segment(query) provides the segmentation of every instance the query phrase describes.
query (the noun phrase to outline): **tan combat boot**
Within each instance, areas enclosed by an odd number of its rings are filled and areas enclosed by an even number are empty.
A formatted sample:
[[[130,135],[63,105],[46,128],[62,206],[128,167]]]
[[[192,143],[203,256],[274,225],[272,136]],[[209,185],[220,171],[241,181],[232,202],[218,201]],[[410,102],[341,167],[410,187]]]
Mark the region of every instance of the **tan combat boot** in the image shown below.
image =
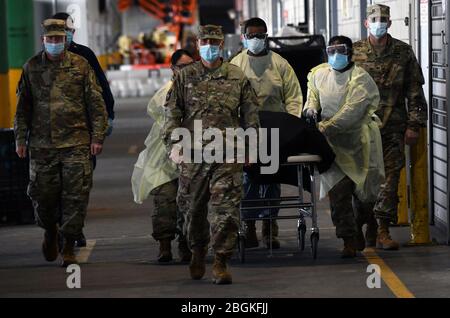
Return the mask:
[[[66,267],[72,264],[78,264],[74,251],[75,244],[75,240],[69,239],[65,239],[62,254],[63,259],[61,265],[62,267]]]
[[[216,253],[212,271],[213,279],[214,283],[219,285],[232,284],[232,278],[231,274],[227,271],[227,262],[228,258],[226,255],[222,254]]]
[[[270,249],[272,242],[272,249],[279,249],[280,247],[280,243],[277,237],[278,237],[278,229],[279,231],[278,225],[276,220],[272,220],[270,223],[270,220],[264,220],[263,223],[262,229],[263,241],[264,241],[267,248]],[[271,239],[269,234],[273,234],[272,235]],[[270,232],[270,228],[272,229],[271,233]]]
[[[343,238],[344,242],[344,248],[341,253],[341,257],[344,258],[352,258],[356,257],[356,250],[354,242],[354,238],[347,237],[349,238]]]
[[[56,224],[55,226],[50,229],[45,231],[44,238],[42,245],[42,252],[46,261],[51,262],[55,261],[57,259],[58,255],[58,232]]]
[[[254,248],[259,246],[259,245],[256,232],[256,221],[246,221],[245,234],[245,248]]]
[[[389,221],[384,220],[380,220],[380,223],[378,229],[378,233],[376,241],[376,246],[378,249],[389,250],[398,250],[399,248],[399,243],[393,240],[390,235],[389,230]]]
[[[191,279],[198,280],[202,279],[205,273],[206,269],[205,260],[207,252],[207,247],[193,247],[192,252],[192,256],[189,268],[190,270]]]
[[[159,241],[159,249],[158,262],[162,263],[166,263],[172,261],[171,244],[171,240],[169,239],[164,239]]]
[[[189,248],[186,240],[184,239],[180,239],[178,245],[178,253],[180,262],[185,263],[190,262],[190,261],[192,257],[192,253]]]

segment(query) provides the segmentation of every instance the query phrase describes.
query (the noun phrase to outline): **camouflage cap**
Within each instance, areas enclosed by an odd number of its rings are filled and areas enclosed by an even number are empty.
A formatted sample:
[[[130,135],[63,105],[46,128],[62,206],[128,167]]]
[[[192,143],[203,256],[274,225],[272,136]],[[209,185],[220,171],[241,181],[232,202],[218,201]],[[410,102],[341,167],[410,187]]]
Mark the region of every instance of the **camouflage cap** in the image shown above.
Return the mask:
[[[65,30],[66,24],[64,20],[54,19],[46,19],[42,24],[42,26],[44,30],[44,36],[65,36],[66,34]]]
[[[199,27],[198,38],[201,39],[215,39],[222,40],[224,39],[224,35],[222,30],[222,26],[214,25],[205,25]]]
[[[385,5],[377,4],[373,5],[371,5],[367,7],[367,17],[385,17],[390,18],[390,7]]]

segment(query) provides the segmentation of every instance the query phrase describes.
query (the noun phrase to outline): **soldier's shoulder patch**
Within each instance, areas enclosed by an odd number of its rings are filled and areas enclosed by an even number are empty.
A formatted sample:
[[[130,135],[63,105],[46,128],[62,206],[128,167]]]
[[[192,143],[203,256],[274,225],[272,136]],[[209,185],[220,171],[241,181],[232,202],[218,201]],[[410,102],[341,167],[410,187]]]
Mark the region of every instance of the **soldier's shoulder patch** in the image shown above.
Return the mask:
[[[354,52],[353,56],[352,57],[352,61],[355,62],[362,62],[367,61],[369,57],[368,56],[367,52]]]
[[[360,40],[362,41],[355,42],[353,45],[353,51],[357,53],[358,52],[364,52],[368,51],[369,47],[367,41],[365,40]]]
[[[179,77],[184,79],[185,78],[194,78],[198,77],[202,70],[201,65],[198,63],[200,62],[196,62],[183,68],[179,73]]]

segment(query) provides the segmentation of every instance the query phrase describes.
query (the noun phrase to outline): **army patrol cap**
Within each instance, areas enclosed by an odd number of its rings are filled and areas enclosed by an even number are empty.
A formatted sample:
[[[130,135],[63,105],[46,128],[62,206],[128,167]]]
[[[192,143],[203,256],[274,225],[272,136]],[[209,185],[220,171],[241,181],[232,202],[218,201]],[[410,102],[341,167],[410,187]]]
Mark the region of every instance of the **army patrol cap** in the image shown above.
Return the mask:
[[[367,18],[372,17],[385,17],[390,18],[390,7],[385,5],[377,4],[373,5],[371,5],[367,7]]]
[[[64,20],[54,19],[46,19],[42,24],[42,26],[44,30],[44,36],[66,36],[65,27],[66,29],[66,24]]]
[[[198,36],[199,39],[215,39],[222,40],[224,39],[224,35],[222,30],[222,26],[214,25],[205,25],[199,27],[199,31]]]

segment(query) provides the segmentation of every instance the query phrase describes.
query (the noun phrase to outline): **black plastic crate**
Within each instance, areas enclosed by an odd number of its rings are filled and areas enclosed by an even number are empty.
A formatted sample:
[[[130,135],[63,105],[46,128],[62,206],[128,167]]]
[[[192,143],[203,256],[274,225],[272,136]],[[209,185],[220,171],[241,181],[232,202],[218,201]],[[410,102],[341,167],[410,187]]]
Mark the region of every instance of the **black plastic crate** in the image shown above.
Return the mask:
[[[20,159],[15,152],[15,146],[14,133],[12,129],[0,129],[0,223],[15,224],[28,224],[34,222],[34,214],[31,201],[26,193],[29,180],[29,162],[28,158],[24,159]]]

